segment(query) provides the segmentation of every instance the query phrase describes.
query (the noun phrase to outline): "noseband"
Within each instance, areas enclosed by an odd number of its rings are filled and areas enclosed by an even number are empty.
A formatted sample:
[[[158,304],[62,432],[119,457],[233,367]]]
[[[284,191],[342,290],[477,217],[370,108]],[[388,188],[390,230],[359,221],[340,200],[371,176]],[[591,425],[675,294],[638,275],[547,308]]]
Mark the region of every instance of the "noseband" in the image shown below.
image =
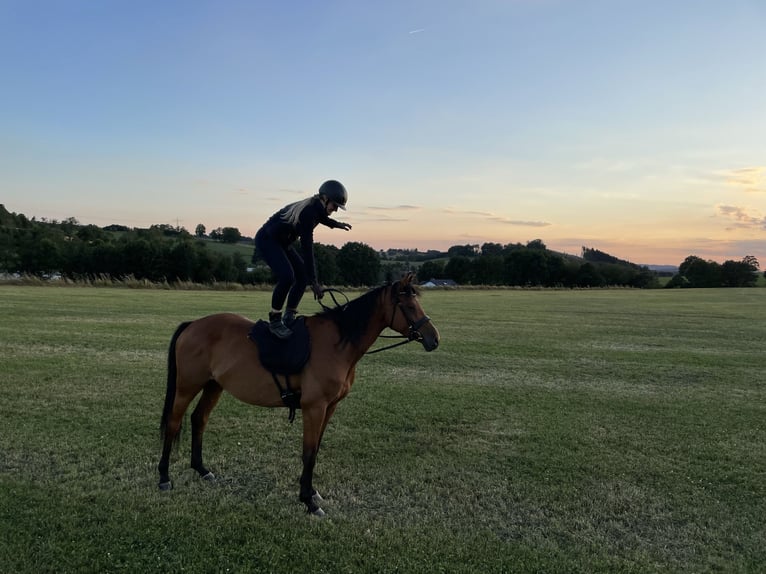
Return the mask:
[[[397,308],[402,311],[401,312],[408,324],[409,331],[407,337],[410,341],[423,339],[422,335],[418,330],[430,321],[430,317],[426,315],[414,322],[406,313],[402,304],[398,299],[398,297],[403,295],[410,296],[414,296],[414,294],[402,291],[395,298],[395,303],[389,325],[389,328],[393,329],[393,324]]]
[[[407,314],[399,298],[401,296],[414,296],[414,292],[411,290],[401,291],[397,294],[393,293],[393,300],[394,304],[389,324],[389,328],[393,330],[393,325],[397,309],[399,309],[407,322],[408,326],[408,335],[380,335],[379,338],[402,338],[406,340],[371,351],[369,351],[365,354],[373,354],[403,345],[413,341],[421,341],[423,337],[419,330],[432,319],[426,315],[414,322]]]
[[[379,338],[400,339],[405,339],[405,340],[380,348],[370,351],[364,354],[373,354],[403,345],[413,341],[422,341],[423,337],[419,330],[432,319],[426,314],[415,322],[408,316],[399,300],[400,296],[416,296],[411,287],[408,289],[395,293],[392,288],[392,296],[393,308],[389,324],[389,328],[393,330],[393,325],[397,309],[400,309],[408,325],[408,335],[379,335]],[[348,303],[348,298],[340,291],[332,288],[328,288],[323,290],[330,295],[336,307],[345,307]],[[347,299],[344,304],[339,303],[335,295],[336,293]],[[320,299],[319,303],[321,307],[327,311],[333,309],[323,304]]]

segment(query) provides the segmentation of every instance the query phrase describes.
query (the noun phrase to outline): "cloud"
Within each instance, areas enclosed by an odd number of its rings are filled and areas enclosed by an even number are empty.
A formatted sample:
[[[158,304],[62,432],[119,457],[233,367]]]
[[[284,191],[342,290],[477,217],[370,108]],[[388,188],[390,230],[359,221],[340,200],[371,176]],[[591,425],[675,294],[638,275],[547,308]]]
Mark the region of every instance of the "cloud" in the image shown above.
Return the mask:
[[[394,222],[407,222],[412,220],[406,212],[419,211],[421,208],[417,206],[407,205],[399,205],[390,207],[370,206],[363,209],[354,211],[354,216],[366,222],[383,222],[387,223]]]
[[[759,214],[755,215],[748,213],[746,208],[728,205],[718,205],[717,207],[719,214],[734,221],[733,226],[729,229],[762,229],[766,230],[766,217]]]
[[[363,217],[365,222],[383,222],[387,223],[394,222],[408,222],[412,220],[408,218],[384,217]]]
[[[442,212],[452,215],[470,215],[484,217],[492,217],[495,215],[489,212],[473,211],[468,211],[456,208],[447,207],[442,209]]]
[[[547,227],[553,225],[552,223],[548,222],[537,221],[533,221],[511,220],[506,218],[500,217],[496,217],[494,218],[490,218],[494,221],[497,221],[505,224],[515,226],[538,227]]]
[[[406,212],[420,211],[422,209],[418,206],[408,205],[399,205],[390,207],[370,206],[358,211],[354,211],[354,216],[359,218],[367,222],[383,222],[387,223],[396,222],[407,222],[412,220]]]
[[[418,210],[422,209],[418,206],[408,205],[397,205],[399,206],[385,207],[371,206],[366,209],[378,211],[390,211],[413,210]]]
[[[489,212],[473,211],[464,211],[452,208],[444,208],[442,212],[452,215],[467,215],[480,217],[493,222],[514,226],[537,227],[547,227],[553,225],[551,222],[535,221],[515,220]]]
[[[766,193],[766,167],[762,166],[755,166],[753,167],[744,168],[728,171],[723,174],[726,183],[748,193]]]

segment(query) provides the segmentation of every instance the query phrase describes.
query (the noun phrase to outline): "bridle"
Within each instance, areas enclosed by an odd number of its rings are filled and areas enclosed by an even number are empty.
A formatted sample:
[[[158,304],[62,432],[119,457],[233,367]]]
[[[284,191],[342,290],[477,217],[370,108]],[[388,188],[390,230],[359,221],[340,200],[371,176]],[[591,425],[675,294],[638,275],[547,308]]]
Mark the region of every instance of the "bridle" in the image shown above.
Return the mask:
[[[398,339],[405,339],[401,341],[364,353],[367,354],[374,354],[382,351],[391,349],[415,341],[420,341],[424,339],[419,330],[431,320],[429,316],[425,315],[417,320],[413,320],[407,313],[399,298],[403,296],[413,297],[416,293],[411,289],[400,290],[397,294],[392,287],[392,299],[394,303],[388,327],[393,330],[393,325],[397,310],[400,310],[408,325],[408,333],[405,335],[379,335],[379,338]],[[341,291],[334,289],[328,288],[323,291],[328,293],[337,307],[345,307],[348,303],[348,298]],[[347,299],[345,304],[339,304],[334,294],[338,293]],[[320,305],[326,310],[332,309],[319,301]]]
[[[416,294],[410,289],[394,293],[392,288],[392,297],[394,303],[391,316],[388,327],[393,330],[393,325],[397,309],[400,310],[408,325],[408,331],[407,335],[380,335],[379,338],[386,338],[395,339],[400,338],[405,340],[365,353],[366,354],[373,354],[390,349],[415,341],[422,341],[423,337],[419,330],[421,328],[431,320],[429,316],[425,315],[416,321],[409,317],[398,297],[405,296],[413,297]]]

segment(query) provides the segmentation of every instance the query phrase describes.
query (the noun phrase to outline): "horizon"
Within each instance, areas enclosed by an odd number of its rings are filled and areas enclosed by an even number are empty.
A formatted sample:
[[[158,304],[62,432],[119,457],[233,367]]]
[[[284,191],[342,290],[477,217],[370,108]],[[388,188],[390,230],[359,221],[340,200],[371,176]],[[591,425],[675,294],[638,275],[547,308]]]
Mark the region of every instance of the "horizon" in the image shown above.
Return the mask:
[[[315,193],[322,181],[337,178],[349,189],[349,210],[334,217],[354,226],[350,232],[317,228],[316,241],[336,245],[355,240],[377,248],[447,249],[450,245],[542,241],[552,250],[575,255],[584,245],[639,264],[677,265],[690,255],[721,263],[750,255],[766,262],[766,122],[766,70],[760,62],[766,50],[766,4],[752,0],[607,3],[597,0],[485,0],[475,3],[394,0],[381,6],[335,0],[287,5],[236,0],[216,5],[205,0],[111,3],[10,0],[0,8],[0,61],[5,79],[0,101],[0,202],[29,217],[142,227],[164,222],[185,227],[235,227],[250,237],[280,207]]]
[[[489,241],[472,242],[457,242],[446,240],[442,240],[443,247],[439,246],[425,248],[418,246],[385,246],[373,245],[364,241],[358,241],[379,252],[391,250],[407,250],[419,253],[425,253],[429,251],[437,251],[441,253],[446,253],[450,247],[466,245],[476,245],[480,247],[485,243],[499,243],[504,246],[510,244],[526,244],[537,239],[542,240],[548,250],[576,257],[581,257],[583,247],[599,250],[611,256],[636,264],[645,266],[668,267],[678,268],[685,258],[696,254],[690,253],[685,256],[677,263],[661,263],[630,260],[605,250],[597,245],[582,245],[576,252],[564,251],[557,249],[550,245],[542,238],[537,237],[521,241],[510,241],[502,243]],[[203,222],[199,222],[191,226],[179,225],[180,221],[175,223],[169,222],[156,222],[145,225],[132,225],[114,222],[101,225],[91,222],[81,221],[76,216],[56,217],[30,215],[10,209],[5,204],[1,204],[8,212],[18,215],[24,215],[27,219],[45,223],[60,223],[71,218],[75,219],[78,225],[84,226],[93,225],[103,228],[113,225],[125,227],[129,229],[147,229],[154,225],[168,225],[176,229],[183,229],[194,236],[196,226],[200,223],[205,226],[205,236],[208,240],[210,232],[215,229],[234,226],[223,225],[210,228]],[[345,243],[359,240],[351,239],[344,241],[320,241],[315,235],[315,241],[327,245],[333,245],[338,248],[342,247]],[[254,239],[254,234],[244,233],[240,230],[243,240],[250,240]],[[333,230],[317,226],[316,230],[323,228],[329,236]],[[734,260],[740,261],[744,256]]]

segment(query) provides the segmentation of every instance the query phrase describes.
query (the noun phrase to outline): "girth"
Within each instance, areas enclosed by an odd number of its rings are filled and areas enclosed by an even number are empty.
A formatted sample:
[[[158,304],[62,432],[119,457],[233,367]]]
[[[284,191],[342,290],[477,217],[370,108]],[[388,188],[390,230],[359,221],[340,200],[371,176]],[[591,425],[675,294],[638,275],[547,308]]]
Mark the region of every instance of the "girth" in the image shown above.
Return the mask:
[[[290,379],[288,374],[284,374],[285,382],[285,387],[282,386],[275,372],[271,371],[273,379],[280,393],[281,398],[285,406],[289,408],[289,414],[288,419],[290,423],[294,422],[296,409],[300,409],[301,394],[300,390],[292,390],[290,383]]]

